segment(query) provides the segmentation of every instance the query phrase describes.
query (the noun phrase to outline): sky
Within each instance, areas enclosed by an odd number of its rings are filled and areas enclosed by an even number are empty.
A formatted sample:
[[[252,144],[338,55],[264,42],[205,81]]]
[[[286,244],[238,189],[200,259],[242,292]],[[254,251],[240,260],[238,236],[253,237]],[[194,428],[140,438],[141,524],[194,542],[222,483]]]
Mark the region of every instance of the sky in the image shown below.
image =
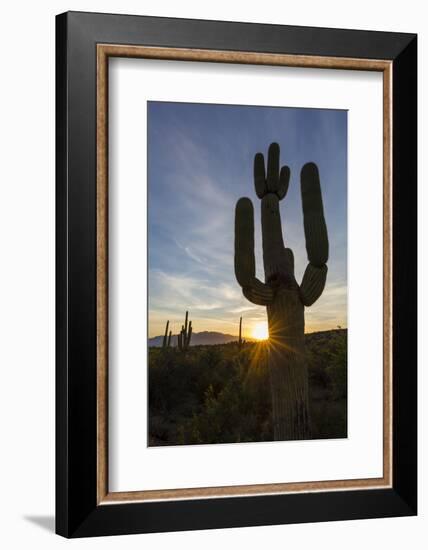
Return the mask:
[[[291,168],[290,186],[287,194],[280,204],[284,243],[294,251],[296,280],[300,282],[307,264],[300,191],[300,170],[307,161],[315,162],[319,169],[330,248],[327,283],[322,296],[311,308],[305,308],[305,332],[311,332],[347,326],[347,111],[339,110],[181,103],[149,101],[148,106],[148,191],[149,337],[164,334],[167,319],[174,335],[181,327],[187,309],[195,332],[216,331],[236,335],[239,329],[239,316],[243,317],[243,336],[251,336],[255,326],[267,319],[265,307],[252,304],[243,296],[234,274],[234,213],[237,200],[245,195],[253,201],[255,216],[255,239],[256,275],[264,281],[261,243],[260,202],[255,193],[253,178],[253,158],[258,151],[266,155],[270,143],[276,141],[281,147],[280,163]]]

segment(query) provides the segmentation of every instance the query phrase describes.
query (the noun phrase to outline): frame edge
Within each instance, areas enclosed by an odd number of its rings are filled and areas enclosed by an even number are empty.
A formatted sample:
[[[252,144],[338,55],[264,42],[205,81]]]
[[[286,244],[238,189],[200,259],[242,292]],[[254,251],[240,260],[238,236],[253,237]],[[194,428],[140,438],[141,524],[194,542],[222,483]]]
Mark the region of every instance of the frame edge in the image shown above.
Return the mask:
[[[68,418],[66,404],[68,400],[67,367],[68,307],[67,290],[68,250],[67,227],[67,137],[68,125],[67,116],[68,112],[67,105],[67,14],[56,15],[55,26],[55,42],[56,46],[55,69],[56,88],[55,111],[55,140],[56,158],[55,173],[56,215],[55,219],[56,229],[56,258],[55,262],[56,276],[56,308],[55,312],[56,342],[56,375],[55,380],[56,396],[55,400],[56,420],[55,426],[56,452],[55,478],[56,482],[55,501],[55,533],[66,537],[69,533],[67,489],[68,485]]]
[[[393,486],[415,515],[417,514],[417,34],[393,62],[393,209],[393,350],[393,393],[394,397],[393,434]]]
[[[68,217],[71,210],[68,205],[68,144],[70,104],[68,95],[70,63],[68,56],[69,14],[73,15],[73,28],[81,22],[85,40],[82,48],[86,48],[102,26],[100,19],[94,31],[90,32],[88,24],[94,21],[94,17],[134,17],[76,12],[67,12],[56,17],[56,250],[56,484],[56,533],[68,538],[74,537],[174,530],[212,528],[289,523],[299,523],[303,521],[326,521],[322,518],[293,519],[294,512],[289,520],[266,520],[263,508],[256,513],[256,500],[266,498],[278,503],[283,495],[247,499],[254,502],[249,519],[233,513],[228,502],[242,499],[220,499],[226,510],[219,517],[211,518],[211,511],[204,526],[200,513],[196,512],[196,520],[190,528],[182,518],[194,508],[176,500],[176,508],[168,508],[178,517],[159,526],[158,509],[168,513],[164,503],[96,506],[91,495],[83,495],[85,512],[76,510],[76,494],[70,496],[70,478],[76,477],[79,466],[70,461],[70,401],[76,397],[69,388],[68,313],[69,291],[68,280],[69,240]],[[394,339],[394,359],[401,358],[399,374],[394,368],[394,402],[398,397],[400,421],[394,413],[394,489],[375,491],[366,497],[372,502],[371,511],[366,510],[359,491],[353,491],[360,504],[354,517],[342,517],[346,513],[339,507],[329,520],[335,520],[413,515],[417,514],[416,471],[416,348],[411,348],[409,357],[408,348],[416,344],[416,250],[415,246],[416,202],[416,148],[416,43],[417,35],[407,34],[403,40],[406,44],[396,57],[390,58],[394,63],[394,125],[398,124],[403,133],[400,138],[394,131],[393,209],[394,225],[394,281],[401,290],[402,297],[398,300],[394,289],[393,319],[395,337],[404,330],[403,344]],[[389,503],[383,516],[373,513],[373,500]],[[346,497],[347,492],[332,493],[331,502],[341,503]],[[218,510],[218,506],[209,507],[207,501],[195,500],[206,510]],[[397,452],[397,439],[406,441],[406,448]],[[398,264],[397,258],[408,258],[410,268]],[[410,77],[406,87],[397,85],[407,73]],[[143,518],[154,520],[154,525],[142,526]],[[408,154],[396,159],[400,145]],[[406,323],[399,322],[397,313],[406,316]],[[411,186],[404,184],[408,178],[406,172],[410,173]],[[167,20],[167,18],[140,18],[147,20]],[[283,516],[289,505],[285,505],[280,508]],[[404,200],[404,211],[398,212],[398,200],[401,208]],[[223,22],[229,25],[240,25],[234,22]],[[89,483],[81,482],[84,490]],[[402,382],[404,372],[408,382]],[[310,500],[318,503],[319,496]],[[265,512],[273,510],[269,504]],[[177,527],[176,520],[183,522]],[[125,516],[132,509],[130,517]],[[295,495],[284,495],[289,498]]]

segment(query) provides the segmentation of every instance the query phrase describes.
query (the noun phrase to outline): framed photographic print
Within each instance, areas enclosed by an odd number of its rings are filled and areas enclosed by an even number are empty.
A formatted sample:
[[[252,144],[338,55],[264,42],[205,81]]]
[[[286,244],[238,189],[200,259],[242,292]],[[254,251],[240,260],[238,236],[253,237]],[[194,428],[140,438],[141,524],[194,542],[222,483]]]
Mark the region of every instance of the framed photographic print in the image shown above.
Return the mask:
[[[57,16],[57,411],[57,533],[71,537],[414,515],[417,509],[416,434],[416,35],[406,34],[71,12]]]

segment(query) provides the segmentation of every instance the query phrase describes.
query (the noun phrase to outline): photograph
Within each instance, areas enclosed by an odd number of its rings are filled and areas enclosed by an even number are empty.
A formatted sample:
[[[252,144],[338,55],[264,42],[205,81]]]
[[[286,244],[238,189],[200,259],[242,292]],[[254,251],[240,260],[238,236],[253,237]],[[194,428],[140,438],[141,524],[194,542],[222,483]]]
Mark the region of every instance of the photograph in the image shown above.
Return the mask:
[[[147,101],[148,332],[148,362],[140,368],[148,370],[148,447],[348,438],[347,320],[348,112],[344,109],[332,109]]]

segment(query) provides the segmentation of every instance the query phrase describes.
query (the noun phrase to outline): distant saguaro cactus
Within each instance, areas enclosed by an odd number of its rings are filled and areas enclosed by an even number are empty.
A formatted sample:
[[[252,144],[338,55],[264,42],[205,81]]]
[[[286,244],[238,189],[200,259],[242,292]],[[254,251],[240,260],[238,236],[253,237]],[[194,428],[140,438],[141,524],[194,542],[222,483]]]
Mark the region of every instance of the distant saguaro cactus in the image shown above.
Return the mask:
[[[170,346],[171,341],[172,331],[171,332],[170,330],[168,334],[169,322],[169,319],[166,324],[165,332],[162,345],[162,348],[166,348]]]
[[[188,311],[186,311],[185,318],[185,323],[182,327],[181,331],[178,336],[178,346],[181,351],[185,351],[189,348],[192,334],[192,321],[188,322]]]
[[[239,328],[239,333],[238,346],[240,349],[242,348],[245,341],[242,337],[242,316],[240,317]]]
[[[301,190],[306,248],[309,262],[300,285],[296,281],[294,273],[294,258],[292,250],[284,247],[279,206],[279,201],[285,197],[289,186],[290,170],[286,165],[279,169],[279,144],[273,143],[269,146],[266,176],[263,153],[256,154],[254,161],[254,176],[256,193],[261,202],[262,239],[265,283],[255,277],[254,236],[254,217],[252,201],[248,198],[242,198],[237,201],[235,215],[235,274],[245,297],[253,303],[267,307],[269,332],[268,353],[273,409],[274,437],[278,441],[310,438],[310,427],[308,393],[308,375],[304,352],[304,306],[311,306],[321,295],[326,282],[328,253],[328,237],[324,215],[318,169],[314,163],[305,164],[301,172]]]

